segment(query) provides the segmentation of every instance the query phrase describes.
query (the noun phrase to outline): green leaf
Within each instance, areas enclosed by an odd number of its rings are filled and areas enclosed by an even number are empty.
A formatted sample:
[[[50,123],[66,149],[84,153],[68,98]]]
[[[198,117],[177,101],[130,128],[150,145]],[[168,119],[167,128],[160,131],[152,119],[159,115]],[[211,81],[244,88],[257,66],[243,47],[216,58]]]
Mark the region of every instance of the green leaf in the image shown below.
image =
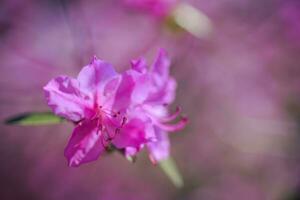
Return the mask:
[[[60,123],[64,120],[62,118],[55,115],[50,112],[32,112],[30,113],[26,113],[12,117],[6,120],[5,123],[11,125],[32,126],[45,125],[56,124]]]
[[[170,157],[166,159],[159,162],[159,165],[163,171],[168,177],[174,185],[178,188],[182,188],[184,185],[184,183],[181,175],[178,169],[174,160]]]

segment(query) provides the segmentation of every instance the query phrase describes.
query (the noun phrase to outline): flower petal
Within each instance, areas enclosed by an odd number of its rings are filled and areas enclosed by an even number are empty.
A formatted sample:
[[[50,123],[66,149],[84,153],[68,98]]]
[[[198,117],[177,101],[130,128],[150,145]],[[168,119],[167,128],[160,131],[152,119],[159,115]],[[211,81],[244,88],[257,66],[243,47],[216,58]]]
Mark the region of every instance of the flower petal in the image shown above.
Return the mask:
[[[99,132],[99,128],[97,126],[97,120],[94,120],[90,121],[85,121],[81,124],[77,125],[73,132],[73,133],[66,148],[65,149],[65,156],[68,160],[69,166],[79,166],[79,165],[84,163],[89,162],[96,160],[103,151],[104,149],[101,139],[101,132]]]
[[[154,91],[150,93],[146,101],[147,103],[162,104],[170,104],[174,101],[176,92],[177,85],[176,81],[172,78],[169,78],[164,85],[156,87]]]
[[[120,83],[116,92],[115,101],[113,107],[113,109],[119,111],[123,111],[127,109],[130,106],[132,93],[135,85],[135,83],[132,76],[131,76],[127,73],[123,73],[125,74],[122,74]]]
[[[142,103],[148,98],[153,86],[152,87],[151,76],[147,73],[140,73],[133,70],[129,70],[128,73],[133,77],[135,84],[132,95],[132,101],[137,104],[141,104]]]
[[[54,113],[58,115],[66,118],[72,121],[78,121],[82,119],[86,116],[92,115],[91,114],[92,101],[91,97],[85,94],[79,89],[79,85],[77,80],[66,76],[60,76],[51,80],[44,88],[45,94],[48,104],[52,109]]]
[[[158,161],[163,160],[169,157],[170,151],[170,144],[169,139],[167,133],[163,131],[158,128],[155,128],[156,141],[150,142],[147,145],[148,148],[150,152],[150,157],[152,160],[157,162]]]
[[[161,85],[161,83],[166,81],[167,80],[169,76],[170,60],[168,56],[166,51],[164,49],[160,49],[157,57],[155,62],[154,63],[152,67],[152,71],[154,76],[156,84]]]
[[[137,60],[133,60],[131,61],[131,65],[132,69],[136,71],[141,73],[145,73],[147,71],[147,67],[145,59],[141,58]]]
[[[170,78],[169,78],[167,82],[166,86],[163,92],[163,99],[164,103],[169,104],[173,102],[174,101],[176,92],[177,84],[175,80],[176,79]]]
[[[162,104],[169,104],[173,102],[175,97],[176,87],[176,82],[173,78],[169,76],[170,60],[167,55],[166,51],[164,49],[160,49],[157,57],[152,67],[151,76],[152,85],[150,93],[146,101],[147,103]]]
[[[136,147],[136,148],[140,147],[140,145],[145,143],[146,141],[147,143],[146,132],[146,128],[144,122],[141,120],[136,118],[131,120],[130,120],[125,126],[121,128],[119,133],[117,134],[116,135],[112,142],[117,148]]]
[[[105,83],[115,76],[117,74],[114,69],[112,65],[104,61],[100,60],[95,57],[90,64],[84,67],[83,68],[78,75],[77,79],[78,79],[81,88],[92,93],[101,89],[104,87]]]
[[[120,83],[122,79],[121,80],[121,75],[118,75],[111,79],[107,82],[106,83],[103,89],[99,95],[98,94],[99,99],[98,104],[102,106],[104,109],[113,111],[113,106],[115,102],[116,98],[116,94],[119,88]]]

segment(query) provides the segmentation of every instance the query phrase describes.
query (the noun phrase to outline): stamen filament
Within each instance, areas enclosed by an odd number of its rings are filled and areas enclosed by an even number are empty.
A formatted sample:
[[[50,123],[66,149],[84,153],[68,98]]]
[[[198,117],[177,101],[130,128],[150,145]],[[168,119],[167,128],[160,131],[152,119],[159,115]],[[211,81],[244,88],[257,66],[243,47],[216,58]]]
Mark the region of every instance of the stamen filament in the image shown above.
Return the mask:
[[[172,132],[175,131],[179,130],[185,127],[187,123],[188,119],[187,121],[187,118],[182,118],[178,123],[174,124],[164,124],[160,122],[155,122],[158,127],[166,131]]]
[[[176,109],[175,113],[174,113],[170,115],[160,119],[159,121],[162,122],[168,122],[173,120],[177,118],[179,115],[181,111],[181,108],[180,107],[176,107]]]

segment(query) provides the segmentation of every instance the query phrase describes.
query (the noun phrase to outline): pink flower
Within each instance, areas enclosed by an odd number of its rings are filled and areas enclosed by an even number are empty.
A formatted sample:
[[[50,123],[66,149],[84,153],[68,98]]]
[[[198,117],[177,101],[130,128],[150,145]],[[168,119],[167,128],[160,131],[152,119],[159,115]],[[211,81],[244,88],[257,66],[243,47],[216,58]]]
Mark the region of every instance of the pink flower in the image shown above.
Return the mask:
[[[123,112],[130,102],[130,93],[133,87],[133,82],[129,79],[116,73],[110,64],[94,58],[92,62],[83,68],[76,79],[65,76],[60,76],[50,81],[44,88],[48,104],[52,109],[54,113],[67,119],[75,123],[76,126],[65,150],[65,155],[67,158],[70,166],[76,166],[91,161],[96,160],[110,143],[114,143],[113,139],[123,126],[129,130],[132,122],[128,123],[124,126],[126,122],[126,117]],[[143,140],[143,136],[138,134],[131,141],[129,136],[124,141],[120,142],[120,138],[116,140],[116,145],[121,144],[127,146],[139,146]],[[113,109],[119,109],[114,112]]]
[[[178,0],[125,0],[125,3],[130,6],[133,7],[143,10],[148,11],[157,16],[164,16],[168,14],[174,5],[177,1]]]
[[[76,79],[65,76],[60,76],[50,81],[44,88],[48,104],[52,109],[55,114],[63,117],[75,123],[76,126],[65,150],[65,155],[67,158],[70,166],[79,166],[80,164],[96,160],[102,152],[111,146],[124,152],[126,156],[133,156],[146,145],[150,152],[150,158],[154,162],[167,158],[169,155],[169,141],[167,133],[178,130],[184,127],[186,123],[186,119],[182,118],[177,124],[168,124],[169,122],[175,120],[181,111],[177,110],[173,115],[169,116],[166,105],[173,102],[175,95],[176,83],[174,79],[169,76],[169,70],[170,62],[164,50],[160,50],[158,57],[151,69],[148,71],[144,59],[132,61],[132,69],[120,74],[116,73],[110,64],[96,58],[88,65],[83,68]]]
[[[148,120],[144,122],[151,124],[145,134],[148,136],[148,141],[146,144],[150,152],[149,157],[153,163],[165,159],[169,156],[169,151],[170,145],[168,136],[168,132],[176,131],[182,129],[187,124],[187,119],[183,116],[176,124],[170,124],[170,122],[176,119],[180,113],[179,107],[174,114],[168,116],[168,111],[166,106],[170,104],[174,101],[176,88],[176,83],[175,79],[169,76],[170,61],[164,49],[161,49],[158,54],[156,60],[150,69],[148,69],[144,59],[141,59],[132,61],[132,69],[126,72],[132,76],[136,83],[132,95],[133,106],[131,108],[130,112],[135,114],[137,116],[143,116]],[[125,153],[129,155],[134,155],[139,149],[135,150],[131,147],[126,149]]]

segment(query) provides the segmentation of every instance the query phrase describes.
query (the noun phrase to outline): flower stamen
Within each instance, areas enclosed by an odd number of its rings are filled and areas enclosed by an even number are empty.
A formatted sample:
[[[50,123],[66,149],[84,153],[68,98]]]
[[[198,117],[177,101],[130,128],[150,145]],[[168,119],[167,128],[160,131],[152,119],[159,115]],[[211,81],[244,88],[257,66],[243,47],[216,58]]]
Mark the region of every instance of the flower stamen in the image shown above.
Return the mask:
[[[162,118],[158,121],[163,122],[168,122],[173,120],[177,118],[181,112],[181,109],[178,105],[176,108],[176,111],[172,114],[163,118]]]
[[[178,123],[174,124],[165,124],[159,121],[155,121],[155,124],[160,128],[165,131],[167,131],[171,132],[180,130],[185,127],[188,121],[189,120],[185,117],[182,117]]]

